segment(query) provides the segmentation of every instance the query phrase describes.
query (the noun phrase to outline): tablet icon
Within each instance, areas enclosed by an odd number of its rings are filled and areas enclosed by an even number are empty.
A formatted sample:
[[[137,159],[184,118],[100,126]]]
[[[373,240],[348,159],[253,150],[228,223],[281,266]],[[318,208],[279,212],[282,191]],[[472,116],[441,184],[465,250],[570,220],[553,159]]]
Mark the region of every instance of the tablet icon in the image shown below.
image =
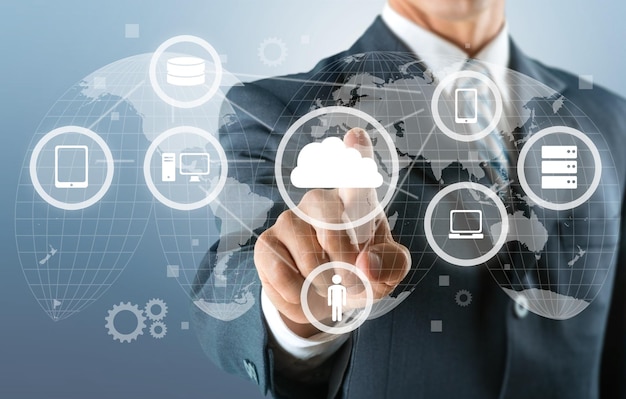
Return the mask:
[[[477,89],[471,88],[460,88],[455,90],[455,122],[463,124],[473,124],[477,122],[477,104],[478,98]]]
[[[57,145],[55,148],[54,166],[55,182],[55,188],[88,188],[88,176],[89,172],[88,161],[88,147],[84,145]]]
[[[450,210],[450,220],[449,239],[483,239],[484,235],[482,232],[482,224],[483,214],[481,210]]]

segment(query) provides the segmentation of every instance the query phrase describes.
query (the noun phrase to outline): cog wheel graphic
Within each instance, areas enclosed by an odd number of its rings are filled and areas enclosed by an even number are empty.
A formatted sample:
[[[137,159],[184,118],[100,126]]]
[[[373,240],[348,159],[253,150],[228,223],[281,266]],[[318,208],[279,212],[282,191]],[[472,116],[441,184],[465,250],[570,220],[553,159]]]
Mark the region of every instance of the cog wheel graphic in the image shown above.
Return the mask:
[[[114,340],[118,340],[121,343],[127,342],[128,343],[138,338],[138,336],[143,334],[143,330],[147,327],[145,323],[146,319],[139,307],[128,302],[129,303],[120,302],[120,305],[114,305],[112,309],[108,311],[108,315],[105,319],[107,323],[105,325],[109,335],[112,335]],[[117,315],[125,311],[131,312],[136,317],[137,325],[134,331],[126,334],[119,332],[116,328],[114,322]]]
[[[145,306],[145,313],[148,318],[152,321],[159,321],[163,319],[166,315],[168,309],[166,304],[163,300],[154,298],[148,301]],[[154,313],[151,309],[155,306],[159,308],[158,313]]]
[[[154,321],[156,322],[152,323],[149,329],[149,332],[152,337],[156,339],[161,339],[165,336],[167,332],[167,328],[165,324],[163,322],[159,321]],[[158,332],[157,329],[161,329]]]
[[[287,56],[287,47],[284,41],[276,37],[270,37],[272,38],[267,38],[261,42],[258,48],[258,56],[262,63],[268,66],[273,67],[277,66],[281,64],[286,60]],[[278,56],[273,58],[268,58],[266,51],[269,46],[277,46],[280,52]]]
[[[458,291],[457,292],[455,296],[455,302],[456,302],[458,306],[465,307],[471,304],[472,300],[472,294],[468,290],[462,289]]]

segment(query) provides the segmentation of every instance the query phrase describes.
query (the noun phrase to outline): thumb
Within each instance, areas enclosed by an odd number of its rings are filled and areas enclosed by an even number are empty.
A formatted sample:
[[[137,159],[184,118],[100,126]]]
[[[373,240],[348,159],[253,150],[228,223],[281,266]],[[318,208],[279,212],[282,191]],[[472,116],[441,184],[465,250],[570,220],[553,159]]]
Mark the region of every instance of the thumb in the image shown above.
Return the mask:
[[[380,206],[377,195],[376,190],[372,188],[338,188],[338,194],[344,205],[344,213],[342,216],[343,222],[355,222],[372,212]],[[358,150],[362,157],[373,159],[374,155],[372,142],[368,134],[365,130],[358,128],[353,128],[345,134],[343,141],[346,147]],[[366,223],[353,227],[352,231],[348,231],[354,244],[358,244],[366,242],[373,236],[375,229],[375,218],[373,217]]]

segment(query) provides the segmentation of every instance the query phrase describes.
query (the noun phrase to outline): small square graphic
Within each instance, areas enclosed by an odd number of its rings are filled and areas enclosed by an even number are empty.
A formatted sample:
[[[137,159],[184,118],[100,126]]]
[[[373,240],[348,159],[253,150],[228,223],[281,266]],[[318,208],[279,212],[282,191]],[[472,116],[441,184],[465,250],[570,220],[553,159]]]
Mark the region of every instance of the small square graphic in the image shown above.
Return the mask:
[[[170,278],[178,278],[179,276],[179,266],[177,265],[167,265],[167,277]]]
[[[303,44],[310,44],[310,35],[302,35],[300,39],[300,43]]]
[[[439,286],[443,287],[444,286],[449,286],[450,284],[450,276],[448,275],[440,275],[439,278]]]
[[[471,45],[470,43],[465,43],[465,47],[466,49],[470,49]]]
[[[94,77],[93,84],[93,88],[99,90],[106,90],[106,77]]]
[[[198,247],[199,245],[199,239],[192,239],[191,242],[192,247]]]
[[[181,330],[189,330],[189,322],[185,321],[183,322],[181,322]]]
[[[139,38],[139,24],[126,24],[125,27],[125,38]]]
[[[593,75],[579,75],[579,90],[589,90],[593,89]]]
[[[504,264],[504,270],[511,270],[511,265],[509,264]]]
[[[226,64],[228,61],[228,55],[226,54],[220,54],[219,57],[220,57],[220,61],[222,64]]]
[[[112,112],[110,115],[112,121],[119,121],[120,117],[119,112]]]
[[[442,320],[431,320],[431,332],[442,332]]]

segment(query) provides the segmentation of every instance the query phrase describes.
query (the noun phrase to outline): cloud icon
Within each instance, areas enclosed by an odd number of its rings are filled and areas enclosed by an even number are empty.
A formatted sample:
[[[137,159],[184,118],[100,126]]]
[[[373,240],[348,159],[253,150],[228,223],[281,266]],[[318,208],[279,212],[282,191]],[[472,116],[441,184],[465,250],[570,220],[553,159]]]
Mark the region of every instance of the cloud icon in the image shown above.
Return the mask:
[[[373,188],[380,187],[383,182],[383,177],[378,171],[374,160],[367,157],[362,157],[357,149],[345,146],[342,140],[336,137],[325,138],[322,142],[309,143],[298,153],[297,165],[290,175],[292,184],[299,188]]]

